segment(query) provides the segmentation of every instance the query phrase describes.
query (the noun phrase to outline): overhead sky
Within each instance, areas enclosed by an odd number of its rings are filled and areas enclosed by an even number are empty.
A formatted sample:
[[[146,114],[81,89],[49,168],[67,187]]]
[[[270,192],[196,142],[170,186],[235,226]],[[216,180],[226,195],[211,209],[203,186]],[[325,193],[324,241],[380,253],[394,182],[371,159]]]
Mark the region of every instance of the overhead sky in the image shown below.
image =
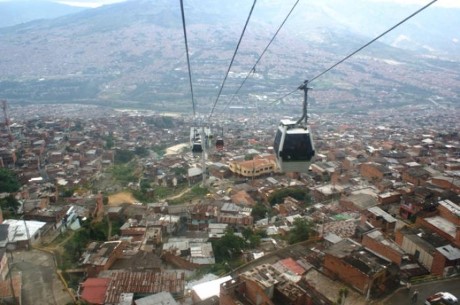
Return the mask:
[[[74,6],[85,7],[90,7],[95,8],[103,5],[115,3],[127,1],[128,0],[51,0],[49,1],[57,2]],[[430,0],[367,0],[373,2],[391,2],[403,4],[416,4],[422,6],[432,1]],[[460,8],[460,0],[439,0],[435,5],[445,7],[453,7]],[[17,1],[24,1],[22,0],[0,0],[0,2]],[[342,0],[345,1],[351,1],[349,0]]]
[[[88,7],[96,7],[108,4],[127,1],[125,0],[54,0],[57,2],[63,3],[75,6]],[[392,2],[404,4],[414,4],[423,5],[432,1],[430,0],[368,0],[371,2]],[[460,0],[439,0],[435,5],[439,6],[448,7],[460,7]]]
[[[67,0],[63,0],[61,1],[54,1],[57,2],[73,6],[84,7],[95,8],[104,5],[127,1],[125,0]]]

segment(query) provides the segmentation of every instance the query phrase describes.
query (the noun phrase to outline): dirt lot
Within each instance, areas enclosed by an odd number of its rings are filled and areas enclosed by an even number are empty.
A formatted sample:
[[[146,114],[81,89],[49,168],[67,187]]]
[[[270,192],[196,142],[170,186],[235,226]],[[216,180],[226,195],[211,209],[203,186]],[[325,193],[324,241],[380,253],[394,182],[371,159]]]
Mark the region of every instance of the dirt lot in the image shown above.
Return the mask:
[[[109,202],[107,203],[112,206],[118,206],[124,203],[128,203],[132,204],[136,202],[138,202],[137,201],[130,192],[121,192],[113,195],[110,195],[108,198]]]
[[[73,301],[63,284],[58,277],[52,255],[35,249],[30,251],[14,251],[12,254],[13,260],[8,253],[8,258],[10,262],[12,273],[20,271],[22,274],[22,305],[34,305],[38,304],[45,305],[64,305]]]

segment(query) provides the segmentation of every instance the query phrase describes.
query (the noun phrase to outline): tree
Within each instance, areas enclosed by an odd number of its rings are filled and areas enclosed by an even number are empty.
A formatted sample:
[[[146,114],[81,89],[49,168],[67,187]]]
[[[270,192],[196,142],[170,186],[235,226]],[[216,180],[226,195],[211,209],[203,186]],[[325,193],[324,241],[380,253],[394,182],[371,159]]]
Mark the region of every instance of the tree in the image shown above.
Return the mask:
[[[105,142],[106,140],[105,147],[106,149],[110,149],[113,148],[114,144],[113,132],[112,134],[112,132],[108,135],[110,136],[105,137]]]
[[[146,148],[142,146],[137,146],[135,149],[134,153],[138,156],[141,157],[148,157],[150,153],[150,151]]]
[[[294,220],[294,221],[293,225],[290,230],[289,233],[289,243],[292,244],[307,240],[310,236],[311,230],[311,225],[309,221],[303,218],[299,217]]]
[[[0,168],[0,193],[5,192],[9,193],[16,192],[20,189],[21,186],[15,173],[8,169],[4,168]]]
[[[289,196],[297,200],[303,201],[307,203],[311,203],[311,199],[307,189],[297,188],[299,187],[291,188],[293,187],[289,188],[285,188],[275,191],[269,196],[268,200],[271,205],[273,205],[284,202],[284,198],[285,198]]]
[[[244,239],[238,236],[234,235],[233,230],[228,230],[222,238],[217,240],[212,241],[213,248],[215,256],[217,262],[221,262],[231,260],[241,255],[242,250],[244,250],[246,246]]]
[[[115,159],[114,157],[115,164],[123,164],[127,163],[133,159],[135,155],[135,154],[133,151],[121,149],[117,149],[115,152]]]
[[[14,214],[17,213],[17,210],[20,205],[20,204],[16,198],[14,196],[10,195],[6,197],[1,199],[0,202],[0,206],[2,210],[7,210],[13,212]]]
[[[244,160],[249,161],[249,160],[253,160],[254,156],[258,155],[256,154],[247,154],[244,156]]]
[[[253,231],[250,227],[247,227],[243,229],[242,234],[248,244],[250,248],[255,248],[259,246],[263,237],[266,237],[266,233],[265,231],[257,230]]]
[[[267,217],[267,213],[269,213],[269,210],[263,203],[257,202],[255,206],[253,208],[251,212],[251,216],[253,216],[255,222],[256,221]]]

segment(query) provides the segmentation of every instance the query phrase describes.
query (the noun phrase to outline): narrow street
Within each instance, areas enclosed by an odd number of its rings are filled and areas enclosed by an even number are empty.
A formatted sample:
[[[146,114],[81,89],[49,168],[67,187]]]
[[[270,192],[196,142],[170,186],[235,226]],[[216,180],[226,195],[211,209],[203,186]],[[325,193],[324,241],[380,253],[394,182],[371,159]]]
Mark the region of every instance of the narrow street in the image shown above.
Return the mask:
[[[435,293],[444,291],[449,292],[453,294],[458,297],[460,297],[460,277],[451,279],[433,282],[429,282],[412,286],[410,293],[407,289],[403,288],[400,289],[381,303],[383,305],[406,305],[410,304],[410,298],[413,291],[417,289],[419,293],[417,303],[415,304],[423,305],[427,297]]]
[[[58,277],[56,273],[56,269],[52,255],[45,252],[33,249],[29,251],[16,251],[12,253],[12,259],[9,253],[10,267],[13,273],[20,271],[22,275],[22,305],[36,305],[38,299],[41,305],[59,305],[66,304],[73,301],[63,284]]]

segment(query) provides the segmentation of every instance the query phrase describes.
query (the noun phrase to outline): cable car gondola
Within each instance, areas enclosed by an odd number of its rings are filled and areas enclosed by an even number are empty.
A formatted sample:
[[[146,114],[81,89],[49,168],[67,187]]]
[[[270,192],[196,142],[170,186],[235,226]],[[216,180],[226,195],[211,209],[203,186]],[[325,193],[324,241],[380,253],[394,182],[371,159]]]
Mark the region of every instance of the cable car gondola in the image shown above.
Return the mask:
[[[203,148],[202,145],[201,140],[197,140],[192,143],[192,153],[196,154],[201,153],[203,152]]]
[[[221,134],[222,135],[217,137],[215,147],[216,145],[216,150],[221,151],[222,151],[224,147],[223,132],[223,127],[222,129]]]
[[[308,90],[307,81],[298,89],[304,90],[305,94],[303,112],[303,116],[298,121],[286,120],[281,120],[275,137],[274,146],[277,164],[282,172],[308,172],[311,160],[315,154],[314,143],[309,129],[307,126],[307,92]]]
[[[315,153],[312,137],[308,128],[300,126],[298,126],[296,121],[286,120],[281,120],[275,137],[274,150],[275,148],[277,162],[279,167],[282,172],[308,172],[310,162]]]
[[[190,136],[191,146],[192,153],[195,154],[202,153],[203,151],[202,143],[201,139],[201,135],[196,128],[191,128],[191,132]]]
[[[216,150],[221,151],[223,150],[224,146],[224,140],[221,138],[219,136],[216,140]]]

